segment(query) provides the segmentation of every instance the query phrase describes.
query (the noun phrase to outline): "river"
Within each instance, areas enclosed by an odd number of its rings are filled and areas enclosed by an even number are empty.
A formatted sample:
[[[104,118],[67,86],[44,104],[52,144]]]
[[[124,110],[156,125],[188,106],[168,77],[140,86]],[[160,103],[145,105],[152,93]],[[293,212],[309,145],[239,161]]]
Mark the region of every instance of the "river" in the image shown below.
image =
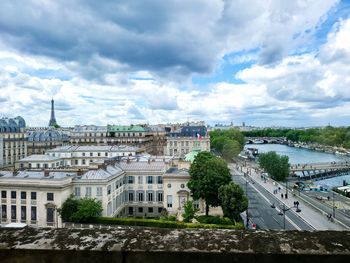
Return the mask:
[[[350,161],[350,157],[348,156],[338,155],[334,154],[315,151],[302,148],[291,147],[286,145],[274,144],[251,144],[244,146],[247,148],[257,148],[261,152],[265,152],[274,151],[279,154],[288,156],[290,164],[307,163],[330,162],[346,161]],[[344,180],[350,183],[350,175],[341,176],[323,180],[321,180],[314,183],[321,185],[326,185],[331,187],[338,186],[342,186]]]

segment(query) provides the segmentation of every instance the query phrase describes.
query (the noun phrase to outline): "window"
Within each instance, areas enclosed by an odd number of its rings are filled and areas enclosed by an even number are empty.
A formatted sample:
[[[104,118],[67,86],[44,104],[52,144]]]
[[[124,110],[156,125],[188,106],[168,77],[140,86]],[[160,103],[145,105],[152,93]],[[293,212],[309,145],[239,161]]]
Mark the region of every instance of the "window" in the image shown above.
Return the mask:
[[[161,213],[163,209],[162,207],[158,207],[158,213]]]
[[[130,201],[133,202],[134,200],[134,191],[129,191],[128,193],[128,197],[129,203]]]
[[[100,156],[101,156],[101,153],[99,151],[97,155]]]
[[[142,191],[140,192],[138,192],[138,200],[139,202],[143,202],[144,200],[144,192]]]
[[[80,187],[75,187],[74,190],[74,194],[76,197],[80,197],[81,193]]]
[[[85,156],[85,153],[82,153],[82,156]]]
[[[143,207],[138,207],[138,211],[139,213],[143,213]]]
[[[107,188],[107,194],[110,195],[111,193],[111,185],[108,185]]]
[[[153,176],[147,176],[147,183],[149,184],[153,184]]]
[[[1,218],[3,219],[7,219],[7,206],[6,205],[2,205],[1,208],[1,213],[2,211]]]
[[[1,191],[1,198],[7,198],[7,191]]]
[[[86,163],[85,159],[82,159],[82,164],[85,165]]]
[[[162,176],[157,176],[157,183],[159,184],[163,184],[163,180]]]
[[[142,176],[138,176],[138,184],[142,184],[143,183]]]
[[[102,187],[97,187],[96,190],[96,196],[102,196]],[[116,188],[119,188],[117,186],[116,184]]]
[[[181,184],[180,186],[181,188],[185,188],[185,184]]]
[[[148,213],[153,213],[153,207],[148,207]]]
[[[16,199],[16,191],[11,191],[11,199]]]
[[[148,191],[147,194],[147,201],[149,202],[153,202],[153,191]]]
[[[75,160],[75,165],[78,165],[78,160]]]
[[[168,188],[171,188],[171,184],[169,182],[167,185]]]
[[[128,209],[128,213],[129,215],[133,215],[133,207],[129,207]]]
[[[31,221],[36,221],[37,219],[37,208],[34,206],[32,206],[31,209]]]
[[[26,200],[26,192],[21,192],[21,198],[22,200]]]
[[[47,193],[47,201],[54,201],[54,193]]]
[[[167,206],[168,208],[172,208],[172,195],[168,195],[167,198]]]
[[[157,194],[157,201],[159,202],[163,202],[163,192],[161,191],[160,190]]]
[[[26,221],[26,206],[21,206],[21,221]]]
[[[16,213],[17,215],[16,210],[16,205],[11,205],[11,219],[12,221],[16,221],[17,216]]]
[[[37,198],[37,193],[35,192],[31,192],[31,200],[36,200]]]
[[[85,192],[85,196],[87,197],[91,197],[91,187],[86,187]]]
[[[134,184],[134,176],[128,176],[128,184]]]
[[[53,223],[54,221],[54,208],[47,208],[47,223]]]
[[[90,157],[94,156],[93,155],[92,151],[91,153],[90,151]]]
[[[108,155],[107,151],[105,154],[106,158]]]

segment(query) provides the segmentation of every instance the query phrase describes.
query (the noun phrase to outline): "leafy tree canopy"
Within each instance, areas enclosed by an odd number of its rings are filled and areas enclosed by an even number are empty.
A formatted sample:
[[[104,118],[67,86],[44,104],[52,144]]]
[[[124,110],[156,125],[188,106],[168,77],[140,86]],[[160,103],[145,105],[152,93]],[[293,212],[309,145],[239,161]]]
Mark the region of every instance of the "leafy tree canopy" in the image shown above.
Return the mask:
[[[248,206],[248,200],[244,194],[244,192],[240,186],[232,182],[229,183],[229,184],[221,186],[219,189],[219,201],[220,199],[222,210],[223,208],[224,215],[232,220],[239,221],[240,219],[240,213],[246,210]]]
[[[57,209],[61,216],[63,221],[68,222],[87,222],[91,219],[95,217],[101,216],[102,210],[103,210],[101,201],[91,198],[75,199],[72,194],[63,204],[61,208]]]
[[[231,175],[226,163],[223,159],[219,158],[208,152],[200,152],[196,157],[189,170],[190,178],[188,186],[192,193],[194,199],[204,199],[206,203],[206,213],[208,216],[209,210],[209,206],[217,206],[221,204],[218,198],[218,191],[221,186],[227,184],[231,181]]]
[[[281,156],[276,153],[276,152],[272,151],[270,152],[265,153],[261,153],[260,152],[258,161],[261,168],[263,168],[274,180],[281,181],[285,181],[288,176],[289,176],[290,170],[289,158],[286,156]]]

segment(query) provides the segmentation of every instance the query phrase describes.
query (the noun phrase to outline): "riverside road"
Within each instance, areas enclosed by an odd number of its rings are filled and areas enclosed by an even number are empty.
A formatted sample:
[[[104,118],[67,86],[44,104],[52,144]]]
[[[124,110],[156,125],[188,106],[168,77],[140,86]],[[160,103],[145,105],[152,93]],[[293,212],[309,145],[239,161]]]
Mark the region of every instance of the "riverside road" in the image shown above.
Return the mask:
[[[248,189],[247,193],[249,201],[248,213],[251,223],[257,224],[258,228],[267,229],[284,229],[283,213],[279,213],[283,207],[290,208],[286,213],[285,229],[290,230],[341,230],[350,229],[350,218],[344,209],[335,209],[335,218],[330,219],[326,216],[333,213],[332,200],[327,200],[326,196],[320,200],[321,194],[316,196],[312,193],[294,192],[293,194],[288,188],[288,198],[282,198],[281,193],[286,193],[285,185],[278,184],[269,178],[266,180],[261,178],[261,174],[257,168],[256,163],[244,162],[240,162],[230,165],[231,172],[233,181],[240,185],[244,190]],[[325,162],[325,158],[332,162],[333,158],[340,161],[338,156],[314,152],[306,152],[303,148],[299,157],[296,153],[297,149],[281,145],[276,148],[282,147],[285,152],[281,153],[288,155],[287,151],[292,150],[291,162],[294,163],[297,161],[301,163],[303,158],[303,164],[310,153],[310,160],[316,161],[314,157],[319,157]],[[340,204],[345,205],[344,198],[335,193],[336,206],[341,208]],[[301,211],[297,213],[293,203],[298,201]],[[266,145],[268,149],[277,146],[272,145]],[[325,195],[333,197],[331,192]],[[271,208],[272,203],[276,208]],[[248,180],[248,185],[245,184]],[[281,154],[278,150],[277,153]]]

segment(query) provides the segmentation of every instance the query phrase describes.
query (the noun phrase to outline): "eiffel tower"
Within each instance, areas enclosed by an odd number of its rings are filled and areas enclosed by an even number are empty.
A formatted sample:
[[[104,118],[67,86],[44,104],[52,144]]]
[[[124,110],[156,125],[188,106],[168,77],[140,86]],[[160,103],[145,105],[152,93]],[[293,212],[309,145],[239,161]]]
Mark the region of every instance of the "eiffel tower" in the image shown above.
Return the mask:
[[[54,101],[52,98],[51,103],[51,115],[49,123],[49,127],[57,127],[58,125],[55,118],[54,109]]]

